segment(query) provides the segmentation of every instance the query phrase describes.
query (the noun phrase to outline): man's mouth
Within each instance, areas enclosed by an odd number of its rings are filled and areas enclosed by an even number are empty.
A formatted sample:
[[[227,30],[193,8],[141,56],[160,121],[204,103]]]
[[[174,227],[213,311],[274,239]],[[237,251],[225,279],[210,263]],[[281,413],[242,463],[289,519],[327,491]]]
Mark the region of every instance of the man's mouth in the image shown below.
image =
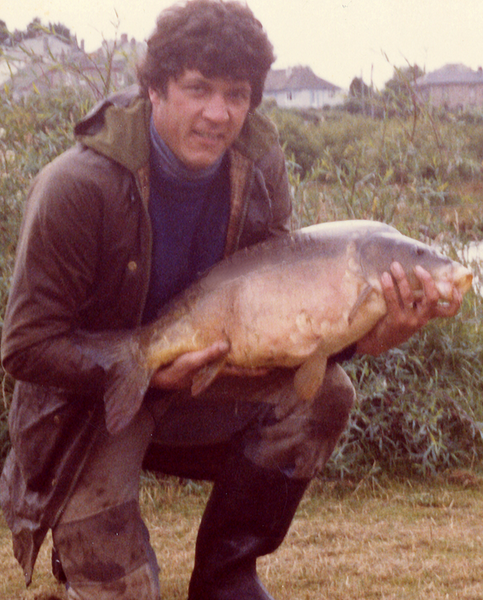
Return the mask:
[[[194,131],[195,135],[200,138],[200,139],[209,143],[219,143],[224,141],[224,135],[221,133],[201,131]]]

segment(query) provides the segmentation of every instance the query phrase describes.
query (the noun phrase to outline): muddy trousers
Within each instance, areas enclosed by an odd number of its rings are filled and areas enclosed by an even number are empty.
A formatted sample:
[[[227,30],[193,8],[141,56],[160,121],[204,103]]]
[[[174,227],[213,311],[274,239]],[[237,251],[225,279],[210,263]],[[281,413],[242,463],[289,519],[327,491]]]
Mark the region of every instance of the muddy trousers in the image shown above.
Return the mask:
[[[323,387],[313,404],[298,403],[293,386],[293,373],[283,371],[252,380],[223,379],[213,385],[199,401],[171,394],[168,409],[165,402],[146,401],[138,415],[126,430],[117,436],[104,435],[92,454],[53,532],[54,545],[67,580],[69,600],[157,600],[161,599],[158,564],[149,542],[149,535],[139,513],[138,494],[139,477],[147,448],[158,445],[164,456],[181,448],[184,454],[192,450],[194,464],[203,445],[216,444],[224,449],[212,474],[196,463],[192,474],[215,480],[199,529],[195,553],[195,564],[189,588],[189,600],[271,600],[270,596],[257,576],[256,561],[258,557],[273,552],[283,541],[308,483],[325,464],[346,424],[354,399],[354,389],[340,366],[332,364],[328,369]],[[176,473],[176,469],[165,469],[164,459],[160,459],[159,470]]]

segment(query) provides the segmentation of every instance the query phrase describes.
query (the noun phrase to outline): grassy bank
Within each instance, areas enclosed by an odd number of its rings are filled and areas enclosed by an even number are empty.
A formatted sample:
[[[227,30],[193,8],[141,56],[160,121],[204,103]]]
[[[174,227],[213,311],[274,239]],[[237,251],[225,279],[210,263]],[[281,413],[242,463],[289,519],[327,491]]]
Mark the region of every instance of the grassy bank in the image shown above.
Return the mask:
[[[368,480],[359,484],[315,482],[303,501],[285,543],[276,553],[259,561],[260,576],[277,600],[421,600],[441,600],[445,599],[476,600],[483,598],[483,536],[480,525],[483,518],[483,483],[472,473],[453,471],[428,483],[396,483],[376,484]],[[162,597],[177,600],[185,599],[192,564],[196,530],[210,489],[207,484],[180,484],[176,479],[167,479],[162,483],[146,480],[142,490],[142,507],[161,568]],[[5,600],[65,600],[63,589],[55,584],[49,570],[50,544],[44,544],[32,586],[25,592],[21,571],[11,555],[10,538],[4,523],[0,519],[0,558],[3,576],[0,585],[0,599]]]

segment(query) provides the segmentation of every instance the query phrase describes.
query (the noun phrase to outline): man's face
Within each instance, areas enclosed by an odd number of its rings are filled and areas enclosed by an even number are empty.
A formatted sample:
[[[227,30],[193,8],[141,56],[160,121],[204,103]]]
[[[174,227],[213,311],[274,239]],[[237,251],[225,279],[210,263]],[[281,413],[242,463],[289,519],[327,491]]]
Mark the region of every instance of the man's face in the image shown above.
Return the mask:
[[[222,78],[206,78],[198,70],[187,70],[177,79],[171,78],[168,82],[166,97],[150,87],[149,94],[153,109],[153,118],[156,129],[163,140],[178,159],[189,169],[198,170],[210,167],[218,160],[237,137],[241,130],[250,106],[251,87],[248,81]]]

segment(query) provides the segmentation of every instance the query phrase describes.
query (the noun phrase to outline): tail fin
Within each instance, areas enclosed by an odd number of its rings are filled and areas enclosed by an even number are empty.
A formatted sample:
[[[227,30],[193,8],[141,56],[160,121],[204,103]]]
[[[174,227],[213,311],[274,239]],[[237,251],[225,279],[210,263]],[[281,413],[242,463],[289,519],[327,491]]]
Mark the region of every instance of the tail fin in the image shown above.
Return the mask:
[[[82,333],[76,335],[76,343],[84,353],[91,357],[96,363],[103,367],[106,374],[105,382],[104,400],[107,430],[113,435],[117,434],[127,427],[140,408],[149,385],[152,374],[142,363],[142,358],[138,344],[132,332],[106,332],[98,334]]]

